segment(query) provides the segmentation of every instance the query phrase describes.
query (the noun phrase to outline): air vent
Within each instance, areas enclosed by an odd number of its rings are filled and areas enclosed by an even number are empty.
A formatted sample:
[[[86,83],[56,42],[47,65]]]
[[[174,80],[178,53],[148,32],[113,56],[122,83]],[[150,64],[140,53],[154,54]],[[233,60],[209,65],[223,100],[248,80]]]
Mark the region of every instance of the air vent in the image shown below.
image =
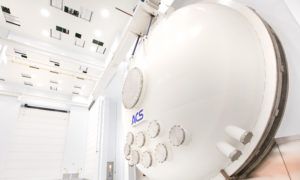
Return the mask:
[[[20,57],[27,59],[28,57],[26,53],[26,52],[16,49],[14,49],[15,54],[20,55]]]
[[[49,61],[49,62],[55,64],[53,65],[59,67],[60,65],[60,63],[56,61],[50,60]]]
[[[50,83],[53,84],[58,84],[58,82],[53,80],[50,80]]]
[[[30,82],[24,82],[24,85],[28,86],[32,86],[34,85]]]
[[[10,8],[3,6],[1,6],[2,12],[4,16],[6,22],[13,25],[20,26],[20,23],[19,18],[11,14]]]
[[[29,66],[30,68],[35,69],[41,69],[35,66]]]
[[[31,79],[31,76],[29,74],[25,74],[23,73],[22,72],[21,77],[29,79]]]
[[[56,30],[63,33],[68,34],[69,34],[69,30],[65,28],[60,26],[56,26]]]
[[[8,7],[2,6],[1,5],[2,12],[9,14],[11,14],[10,9]]]
[[[93,14],[93,11],[90,10],[85,8],[81,7],[80,14],[80,18],[89,22],[91,22]]]
[[[56,8],[62,10],[63,6],[63,0],[50,0],[50,4],[51,6]]]
[[[50,37],[54,39],[61,40],[61,32],[51,29],[50,30]]]
[[[56,71],[52,71],[52,70],[48,72],[55,74],[59,74],[60,73]]]
[[[80,66],[79,70],[83,73],[86,74],[87,74],[88,70],[88,67]]]
[[[76,17],[80,16],[79,15],[79,11],[71,8],[67,6],[64,6],[64,12],[65,12]]]
[[[103,46],[104,44],[104,43],[98,40],[95,39],[94,38],[92,42],[97,45],[99,46]]]
[[[77,95],[79,95],[79,92],[72,92],[72,94]]]
[[[78,33],[75,33],[75,37],[79,39],[81,39],[82,35]]]
[[[50,86],[50,90],[55,91],[59,90],[58,89],[56,86]]]
[[[80,80],[84,80],[84,78],[80,77],[75,77]]]
[[[81,89],[81,86],[76,85],[72,86],[76,89]]]

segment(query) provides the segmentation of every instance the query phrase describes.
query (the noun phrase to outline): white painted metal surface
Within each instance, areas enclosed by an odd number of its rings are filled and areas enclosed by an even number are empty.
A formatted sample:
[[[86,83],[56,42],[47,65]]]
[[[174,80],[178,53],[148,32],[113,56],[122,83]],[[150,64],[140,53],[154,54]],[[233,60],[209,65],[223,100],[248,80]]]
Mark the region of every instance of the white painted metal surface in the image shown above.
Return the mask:
[[[229,175],[233,173],[243,164],[259,143],[264,131],[268,126],[269,119],[273,109],[277,87],[277,62],[272,40],[263,22],[253,11],[246,7],[235,3],[224,2],[224,4],[206,3],[201,3],[185,7],[175,12],[155,26],[144,43],[140,46],[135,58],[135,66],[141,69],[145,78],[145,85],[138,103],[132,110],[124,110],[123,120],[128,126],[128,130],[135,134],[141,131],[146,132],[149,122],[156,119],[161,128],[161,133],[155,138],[146,137],[146,144],[141,148],[132,144],[131,148],[139,152],[148,151],[155,153],[152,167],[146,169],[140,164],[136,165],[150,180],[163,180],[167,179],[178,180],[187,179],[191,180],[208,179],[215,177],[221,169],[225,169]],[[253,132],[253,137],[250,143],[245,145],[226,135],[225,128],[230,124]],[[216,144],[221,141],[227,142],[243,153],[234,163],[218,151]],[[169,129],[175,125],[180,125],[185,131],[186,135],[184,143],[178,147],[173,147],[169,141]],[[132,127],[132,118],[141,119],[136,114],[143,108],[144,121]],[[157,147],[158,142],[164,144],[165,150],[161,145]]]
[[[62,171],[63,173],[62,165],[64,157],[65,143],[69,114],[65,113],[46,111],[25,108],[21,108],[18,118],[12,131],[11,138],[9,138],[8,150],[5,159],[3,167],[1,170],[0,179],[12,179],[16,180],[31,179],[37,179],[50,180],[62,178]]]

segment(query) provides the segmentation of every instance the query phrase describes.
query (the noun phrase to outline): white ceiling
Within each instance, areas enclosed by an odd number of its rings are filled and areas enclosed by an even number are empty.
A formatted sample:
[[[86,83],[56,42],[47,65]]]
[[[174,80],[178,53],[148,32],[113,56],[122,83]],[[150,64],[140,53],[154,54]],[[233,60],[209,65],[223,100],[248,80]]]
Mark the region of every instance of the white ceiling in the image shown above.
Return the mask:
[[[115,39],[120,35],[131,17],[117,10],[116,7],[131,14],[138,0],[64,0],[63,5],[79,11],[81,13],[82,8],[87,9],[93,12],[91,22],[69,14],[60,9],[50,6],[50,0],[1,0],[0,5],[9,8],[11,15],[16,16],[21,26],[13,25],[5,21],[4,13],[0,13],[0,43],[2,47],[7,46],[6,51],[2,51],[0,70],[0,77],[6,81],[0,81],[1,85],[8,90],[13,89],[22,93],[28,92],[35,93],[40,92],[54,98],[53,94],[71,101],[74,100],[74,96],[80,96],[86,99],[90,99],[98,80],[99,80],[103,71],[105,59]],[[57,35],[56,26],[60,26],[69,30],[69,34],[61,33],[61,41],[50,37],[50,29]],[[101,41],[104,45],[98,47],[99,52],[96,52],[96,45],[92,43],[93,39]],[[84,42],[84,48],[75,46],[76,39],[79,44]],[[81,39],[75,38],[75,33],[79,33],[82,35]],[[27,58],[22,57],[16,50],[26,54]],[[58,62],[60,66],[57,66],[51,61]],[[48,17],[42,16],[48,13]],[[83,72],[87,67],[87,73]],[[24,85],[29,83],[33,86]],[[29,77],[22,77],[22,74]]]

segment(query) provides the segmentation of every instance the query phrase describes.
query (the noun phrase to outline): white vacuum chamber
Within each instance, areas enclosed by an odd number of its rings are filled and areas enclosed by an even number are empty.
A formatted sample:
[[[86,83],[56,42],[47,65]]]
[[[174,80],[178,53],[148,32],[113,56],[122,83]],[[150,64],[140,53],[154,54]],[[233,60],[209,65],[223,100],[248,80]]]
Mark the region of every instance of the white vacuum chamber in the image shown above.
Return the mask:
[[[268,24],[253,10],[237,3],[227,3],[220,3],[204,2],[186,6],[174,12],[165,18],[159,19],[153,24],[147,37],[140,42],[124,83],[122,94],[124,108],[123,121],[128,127],[124,149],[124,156],[130,165],[135,166],[150,180],[177,180],[222,179],[230,177],[239,177],[255,167],[269,150],[272,144],[272,140],[280,122],[284,109],[287,96],[288,81],[285,57],[280,42]]]

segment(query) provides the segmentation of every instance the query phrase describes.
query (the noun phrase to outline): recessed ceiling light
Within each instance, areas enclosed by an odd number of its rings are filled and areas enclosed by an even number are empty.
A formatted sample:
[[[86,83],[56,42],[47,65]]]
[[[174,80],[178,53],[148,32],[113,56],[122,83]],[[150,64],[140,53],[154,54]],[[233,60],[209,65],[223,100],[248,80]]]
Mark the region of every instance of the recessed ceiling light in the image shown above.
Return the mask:
[[[110,11],[107,9],[102,9],[101,12],[101,16],[104,18],[108,18],[110,14]]]
[[[49,35],[49,31],[45,30],[43,30],[42,33],[43,36],[48,37],[49,37],[50,33]]]
[[[94,35],[98,38],[102,36],[102,32],[99,30],[95,30],[94,33]]]
[[[46,9],[44,9],[44,8],[40,10],[41,15],[44,17],[49,17],[50,16],[50,12]]]

